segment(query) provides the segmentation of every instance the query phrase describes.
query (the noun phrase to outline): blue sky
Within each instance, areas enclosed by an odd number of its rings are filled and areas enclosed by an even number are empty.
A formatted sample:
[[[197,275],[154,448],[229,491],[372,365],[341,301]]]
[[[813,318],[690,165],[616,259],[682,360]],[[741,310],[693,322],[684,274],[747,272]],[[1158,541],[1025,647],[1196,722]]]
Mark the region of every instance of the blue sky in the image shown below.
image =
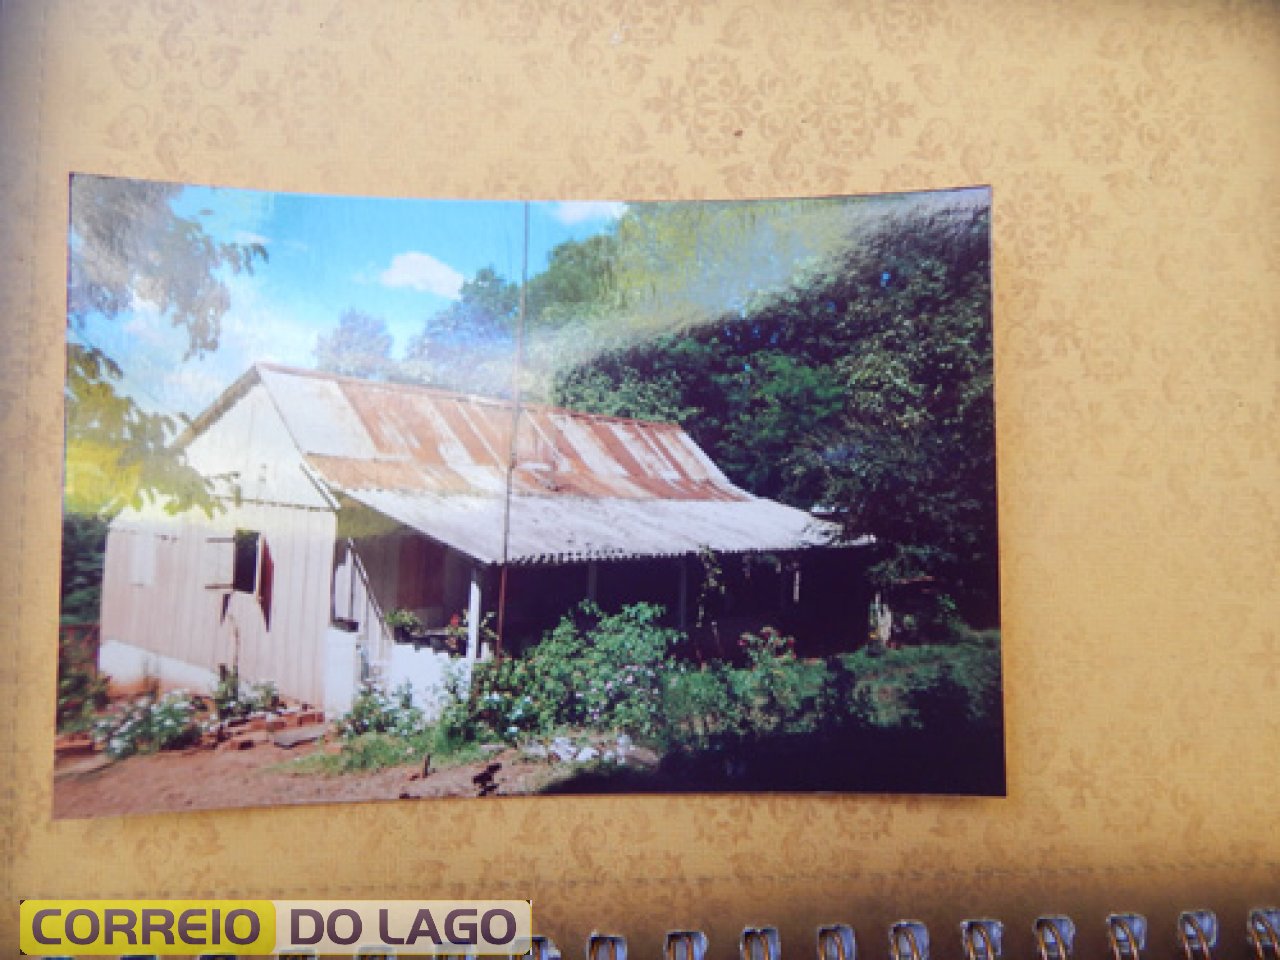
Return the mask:
[[[90,323],[84,337],[121,360],[126,370],[125,388],[146,408],[171,413],[196,414],[256,360],[312,367],[317,336],[332,330],[349,307],[382,317],[395,340],[393,355],[401,356],[407,341],[421,330],[425,320],[457,298],[462,282],[489,265],[511,280],[520,279],[523,236],[522,202],[452,201],[324,196],[186,186],[173,204],[176,213],[195,219],[217,240],[264,244],[269,260],[256,266],[253,275],[225,276],[232,303],[223,320],[219,350],[200,360],[177,364],[185,348],[185,336],[142,300],[126,316]],[[530,276],[543,270],[555,245],[609,229],[626,207],[616,202],[551,202],[530,204]]]
[[[185,329],[174,328],[155,305],[135,296],[133,308],[122,316],[92,319],[74,333],[119,361],[126,372],[122,388],[145,409],[196,416],[255,362],[266,361],[301,367],[314,367],[317,338],[334,330],[349,308],[382,318],[394,339],[392,357],[402,358],[408,341],[421,332],[426,321],[458,297],[462,283],[487,266],[513,282],[520,280],[524,229],[523,202],[399,199],[296,194],[184,186],[172,203],[176,214],[196,220],[218,241],[263,244],[269,257],[250,274],[222,275],[230,297],[216,351],[197,360],[182,360],[189,343]],[[793,281],[798,271],[828,251],[848,245],[854,222],[910,207],[989,203],[989,190],[979,189],[859,198],[851,206],[844,197],[807,202],[782,219],[764,218],[758,227],[720,237],[713,216],[705,239],[691,226],[689,253],[677,268],[659,260],[669,288],[653,295],[648,316],[634,303],[628,318],[637,334],[680,328]],[[555,246],[612,229],[628,208],[621,202],[531,202],[529,265],[530,278],[544,270]],[[541,350],[542,361],[559,361],[566,349],[581,351],[583,344],[548,341]],[[740,230],[742,221],[730,220],[730,230]]]

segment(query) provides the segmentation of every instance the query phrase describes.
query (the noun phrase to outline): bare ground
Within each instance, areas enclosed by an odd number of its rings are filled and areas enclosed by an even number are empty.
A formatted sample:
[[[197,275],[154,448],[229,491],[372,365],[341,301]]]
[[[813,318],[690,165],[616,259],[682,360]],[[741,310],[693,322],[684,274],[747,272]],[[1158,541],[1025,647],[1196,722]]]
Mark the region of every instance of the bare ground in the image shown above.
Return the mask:
[[[59,759],[55,767],[54,818],[80,818],[113,815],[288,804],[380,800],[413,800],[432,797],[476,797],[479,791],[472,779],[490,763],[501,763],[494,776],[498,794],[530,794],[555,777],[548,764],[526,760],[513,750],[506,750],[487,761],[456,766],[421,776],[421,764],[331,776],[282,768],[285,761],[332,748],[322,741],[289,749],[277,747],[263,734],[246,750],[230,744],[132,757],[111,763],[99,754],[89,758]]]

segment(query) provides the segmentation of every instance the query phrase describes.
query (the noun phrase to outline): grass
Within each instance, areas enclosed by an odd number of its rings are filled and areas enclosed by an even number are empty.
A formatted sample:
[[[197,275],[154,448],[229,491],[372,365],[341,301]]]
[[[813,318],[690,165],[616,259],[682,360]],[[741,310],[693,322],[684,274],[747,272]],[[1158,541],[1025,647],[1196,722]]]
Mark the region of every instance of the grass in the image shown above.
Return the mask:
[[[385,733],[364,733],[346,740],[340,753],[317,752],[285,761],[269,769],[285,773],[330,776],[338,776],[355,772],[369,772],[412,764],[420,765],[429,754],[433,771],[477,762],[485,756],[479,744],[442,745],[434,730],[429,727],[424,733],[407,738]]]

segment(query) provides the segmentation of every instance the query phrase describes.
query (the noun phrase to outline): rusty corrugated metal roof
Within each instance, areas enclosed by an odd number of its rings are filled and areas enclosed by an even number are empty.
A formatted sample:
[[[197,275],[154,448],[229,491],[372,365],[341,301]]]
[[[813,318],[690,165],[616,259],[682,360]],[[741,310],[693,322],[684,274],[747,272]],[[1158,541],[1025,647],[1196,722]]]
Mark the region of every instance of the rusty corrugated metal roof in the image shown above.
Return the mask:
[[[539,405],[521,405],[517,424],[513,403],[417,386],[376,382],[263,364],[256,369],[306,461],[332,489],[485,562],[537,563],[602,558],[685,555],[704,547],[727,552],[799,549],[836,542],[839,528],[791,507],[753,496],[733,485],[679,425],[580,413]],[[509,516],[505,496],[513,429],[516,441]]]

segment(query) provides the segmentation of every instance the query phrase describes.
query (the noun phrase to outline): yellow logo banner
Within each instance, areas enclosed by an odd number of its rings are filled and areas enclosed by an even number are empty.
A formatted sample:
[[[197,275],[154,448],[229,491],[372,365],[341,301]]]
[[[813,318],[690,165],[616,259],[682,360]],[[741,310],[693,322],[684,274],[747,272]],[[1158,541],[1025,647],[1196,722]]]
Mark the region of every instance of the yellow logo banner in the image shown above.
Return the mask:
[[[382,948],[400,955],[456,954],[517,956],[529,952],[532,933],[532,913],[529,901],[385,901],[81,900],[24,900],[21,905],[20,949],[27,955],[73,954],[80,957],[142,953],[177,956],[210,953],[249,955],[300,951],[312,954],[353,954]]]
[[[27,955],[71,954],[78,956],[119,955],[123,953],[148,953],[178,955],[209,953],[263,954],[273,952],[277,942],[276,911],[273,901],[199,900],[23,900],[20,910],[20,949]]]

